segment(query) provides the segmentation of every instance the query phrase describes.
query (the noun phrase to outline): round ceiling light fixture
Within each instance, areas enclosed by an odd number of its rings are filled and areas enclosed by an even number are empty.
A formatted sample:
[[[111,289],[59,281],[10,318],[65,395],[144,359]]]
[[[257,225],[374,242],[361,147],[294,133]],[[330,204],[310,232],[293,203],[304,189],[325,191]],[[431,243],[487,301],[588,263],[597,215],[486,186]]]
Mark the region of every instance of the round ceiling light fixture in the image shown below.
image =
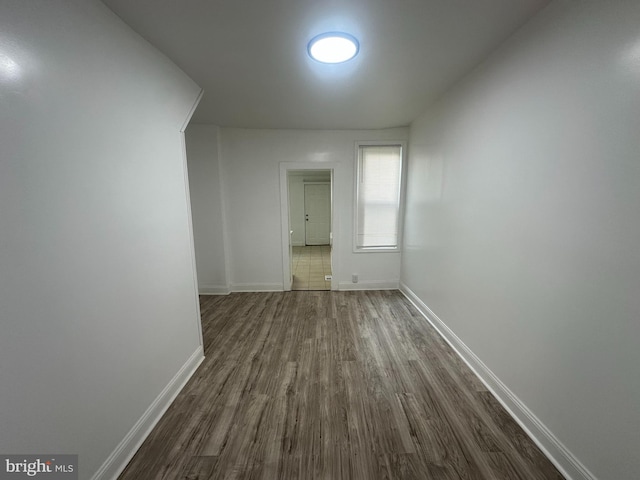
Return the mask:
[[[355,57],[359,51],[359,43],[357,39],[350,34],[338,32],[328,32],[315,37],[308,43],[308,54],[315,60],[322,63],[336,64],[345,62]]]

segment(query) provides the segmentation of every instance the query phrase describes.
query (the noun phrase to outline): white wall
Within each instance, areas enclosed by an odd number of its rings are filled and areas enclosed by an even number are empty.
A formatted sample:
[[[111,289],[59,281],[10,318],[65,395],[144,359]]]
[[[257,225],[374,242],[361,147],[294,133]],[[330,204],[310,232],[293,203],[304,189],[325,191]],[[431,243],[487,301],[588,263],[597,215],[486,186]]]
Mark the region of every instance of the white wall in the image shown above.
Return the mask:
[[[226,270],[224,227],[220,173],[218,152],[219,146],[218,136],[219,130],[218,126],[191,124],[186,131],[186,137],[190,193],[199,291],[203,294],[229,293]]]
[[[333,238],[339,264],[334,266],[340,288],[371,288],[397,285],[399,280],[400,253],[352,253],[354,168],[355,156],[355,142],[359,140],[402,140],[407,138],[408,128],[382,130],[354,131],[254,130],[221,128],[222,178],[228,227],[230,278],[234,290],[283,289],[282,233],[280,215],[279,162],[306,162],[317,164],[319,169],[325,168],[322,162],[339,162],[340,166],[335,173],[335,192],[334,215],[340,238]],[[351,283],[351,273],[358,273],[361,279],[357,285]]]
[[[134,447],[120,442],[174,378],[181,382],[202,355],[190,233],[181,130],[200,89],[174,65],[131,30],[97,0],[5,0],[0,3],[0,321],[0,453],[77,453],[80,457],[80,479],[90,479],[116,447]],[[115,455],[106,474],[112,473],[124,456]],[[183,377],[175,377],[184,365]]]
[[[640,478],[640,347],[640,214],[640,141],[640,2],[583,0],[553,2],[496,53],[411,126],[409,176],[402,281],[417,300],[427,305],[537,418],[552,434],[550,439],[539,438],[575,478],[588,478],[572,454],[599,479],[626,480]]]

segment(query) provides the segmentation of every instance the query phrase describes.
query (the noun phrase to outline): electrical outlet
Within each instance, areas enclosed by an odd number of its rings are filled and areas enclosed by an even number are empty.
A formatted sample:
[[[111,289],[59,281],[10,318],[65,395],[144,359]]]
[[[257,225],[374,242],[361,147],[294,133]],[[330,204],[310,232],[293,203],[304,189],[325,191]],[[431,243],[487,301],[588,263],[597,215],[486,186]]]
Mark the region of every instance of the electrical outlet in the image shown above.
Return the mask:
[[[331,281],[332,279],[332,275],[325,275],[325,281]]]
[[[358,283],[358,274],[352,274],[352,283]]]

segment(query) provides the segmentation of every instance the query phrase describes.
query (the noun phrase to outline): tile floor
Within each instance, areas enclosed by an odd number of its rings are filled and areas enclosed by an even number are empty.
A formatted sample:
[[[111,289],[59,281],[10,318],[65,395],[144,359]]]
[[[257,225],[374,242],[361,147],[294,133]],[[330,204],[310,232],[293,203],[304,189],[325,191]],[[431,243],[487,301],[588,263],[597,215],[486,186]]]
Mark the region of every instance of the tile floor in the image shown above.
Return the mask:
[[[321,246],[293,246],[293,279],[292,290],[331,290],[331,281],[325,281],[324,275],[331,275],[331,246],[327,245]]]

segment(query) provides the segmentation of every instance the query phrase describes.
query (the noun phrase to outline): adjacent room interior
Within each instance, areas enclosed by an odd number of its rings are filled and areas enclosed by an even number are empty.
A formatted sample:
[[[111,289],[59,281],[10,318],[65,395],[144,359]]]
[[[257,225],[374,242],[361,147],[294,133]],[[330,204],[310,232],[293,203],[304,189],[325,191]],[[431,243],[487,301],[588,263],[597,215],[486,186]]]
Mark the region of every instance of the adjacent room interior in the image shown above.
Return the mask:
[[[288,170],[288,197],[291,258],[292,290],[331,290],[332,200],[332,170]]]
[[[8,467],[3,455],[78,455],[79,480],[167,478],[374,478],[630,480],[640,478],[640,294],[640,172],[638,134],[640,118],[640,3],[636,0],[516,0],[293,2],[177,2],[170,0],[2,0],[0,10],[0,469]],[[326,43],[347,47],[336,54]]]

